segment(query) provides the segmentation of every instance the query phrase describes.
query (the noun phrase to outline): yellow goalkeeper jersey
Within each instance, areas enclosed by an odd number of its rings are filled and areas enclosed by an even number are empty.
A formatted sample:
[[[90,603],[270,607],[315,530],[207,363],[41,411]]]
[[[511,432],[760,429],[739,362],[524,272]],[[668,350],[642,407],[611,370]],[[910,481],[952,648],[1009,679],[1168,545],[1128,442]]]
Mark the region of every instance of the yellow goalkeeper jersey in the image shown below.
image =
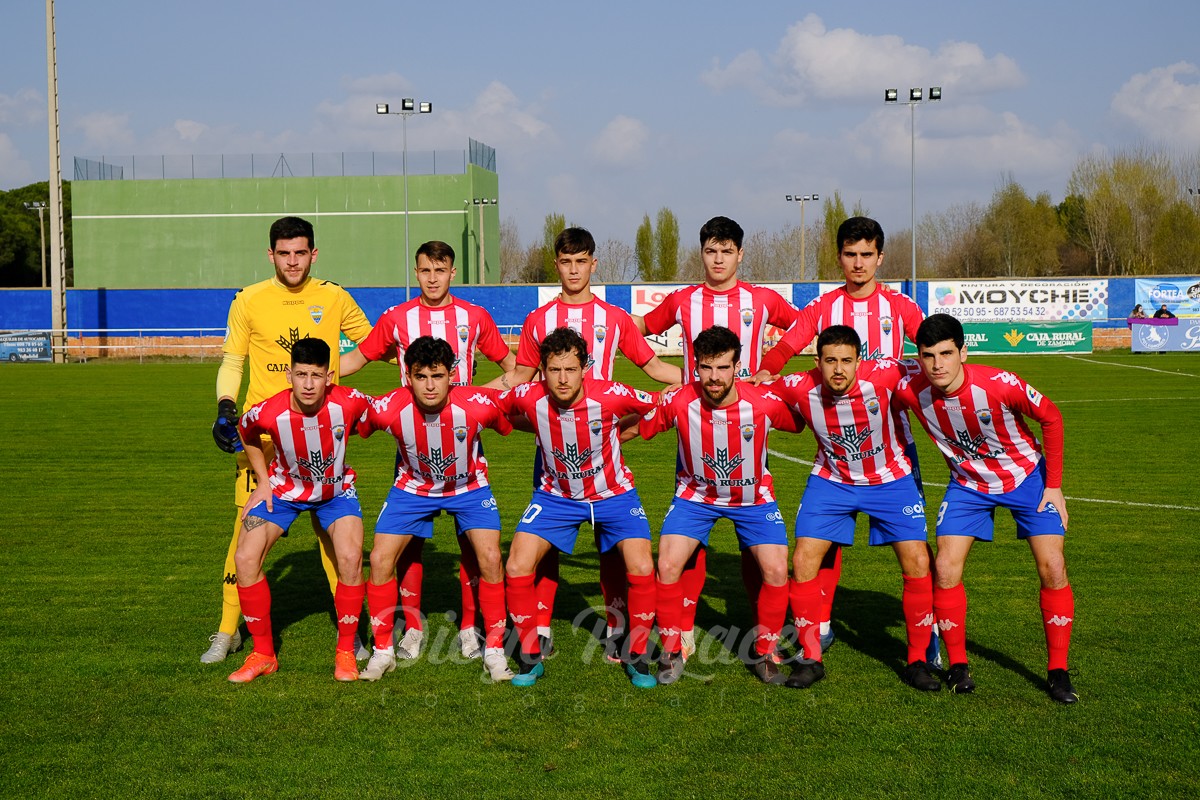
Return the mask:
[[[344,332],[352,341],[359,342],[370,332],[372,325],[349,293],[338,284],[310,276],[301,287],[290,291],[274,277],[239,290],[231,304],[223,348],[224,354],[248,356],[250,377],[243,410],[288,388],[285,370],[291,365],[291,346],[301,338],[311,337],[325,340],[331,348],[334,380],[338,379],[339,334]]]

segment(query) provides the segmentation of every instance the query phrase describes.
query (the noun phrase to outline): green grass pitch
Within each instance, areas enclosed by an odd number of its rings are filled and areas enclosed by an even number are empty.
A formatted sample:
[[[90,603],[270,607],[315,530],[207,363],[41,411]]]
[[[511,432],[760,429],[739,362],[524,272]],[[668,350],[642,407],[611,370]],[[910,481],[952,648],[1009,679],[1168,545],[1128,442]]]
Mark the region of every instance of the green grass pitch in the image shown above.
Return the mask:
[[[901,684],[900,580],[892,553],[860,544],[848,551],[834,615],[838,641],[827,655],[828,678],[806,693],[762,686],[713,638],[678,685],[638,691],[596,651],[597,559],[586,530],[576,556],[564,558],[555,629],[558,650],[543,681],[530,690],[486,683],[479,663],[454,658],[450,611],[457,611],[456,549],[446,519],[426,552],[425,610],[429,615],[429,654],[376,683],[338,684],[332,680],[333,606],[305,523],[268,557],[282,669],[245,687],[224,680],[246,651],[217,666],[198,663],[219,615],[221,567],[232,522],[232,461],[211,442],[214,363],[23,365],[0,368],[6,465],[1,509],[0,797],[752,797],[1194,797],[1200,794],[1200,716],[1197,698],[1200,496],[1196,475],[1200,361],[1192,354],[978,359],[1016,370],[1060,405],[1066,417],[1067,558],[1077,605],[1071,664],[1081,703],[1059,708],[1044,692],[1045,653],[1032,557],[1001,515],[995,544],[976,546],[968,564],[969,646],[978,692],[966,697],[921,694]],[[749,626],[732,529],[724,522],[716,532],[699,626],[715,632]],[[518,433],[485,440],[508,538],[529,497],[532,438]],[[655,528],[671,498],[675,437],[627,444],[625,453]],[[773,436],[772,468],[786,519],[793,519],[815,445],[808,434]],[[393,446],[380,435],[351,447],[369,528],[389,485]],[[921,433],[919,440],[932,522],[946,477],[946,466]],[[379,394],[394,386],[394,367],[373,364],[349,382]],[[642,374],[623,362],[618,377],[650,389]]]

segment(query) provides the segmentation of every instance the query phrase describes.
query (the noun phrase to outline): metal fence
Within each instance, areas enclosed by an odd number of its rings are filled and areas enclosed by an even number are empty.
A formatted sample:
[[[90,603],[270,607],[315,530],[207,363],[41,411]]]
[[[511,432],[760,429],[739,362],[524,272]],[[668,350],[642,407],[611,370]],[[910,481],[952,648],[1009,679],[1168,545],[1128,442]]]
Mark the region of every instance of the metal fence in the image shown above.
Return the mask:
[[[168,180],[300,177],[352,177],[401,176],[404,171],[404,154],[400,152],[373,152],[289,153],[139,155],[74,157],[74,180]],[[465,173],[469,163],[494,172],[496,167],[495,149],[471,139],[469,150],[408,151],[408,175],[444,175]]]

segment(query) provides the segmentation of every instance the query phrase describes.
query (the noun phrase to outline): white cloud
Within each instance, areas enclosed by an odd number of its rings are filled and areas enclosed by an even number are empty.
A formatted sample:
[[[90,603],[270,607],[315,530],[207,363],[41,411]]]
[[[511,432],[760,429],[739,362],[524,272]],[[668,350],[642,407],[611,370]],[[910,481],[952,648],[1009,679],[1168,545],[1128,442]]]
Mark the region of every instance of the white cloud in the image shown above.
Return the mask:
[[[810,14],[788,29],[768,63],[755,50],[741,53],[724,66],[717,63],[700,77],[712,90],[746,89],[768,104],[786,107],[801,105],[811,99],[875,99],[884,88],[937,85],[945,87],[948,94],[956,90],[978,94],[1021,86],[1027,80],[1014,60],[1002,54],[987,56],[976,43],[946,41],[935,50],[905,42],[898,35],[867,35],[848,28],[827,29],[818,15]]]
[[[209,130],[209,126],[203,123],[191,120],[177,120],[174,125],[174,129],[182,140],[186,142],[196,142]]]
[[[1180,62],[1134,75],[1118,90],[1111,103],[1112,111],[1148,138],[1181,147],[1191,148],[1200,146],[1200,79],[1200,68],[1189,62]]]
[[[648,130],[640,120],[619,114],[607,124],[589,146],[590,152],[602,163],[613,166],[626,166],[639,162],[644,154],[644,147],[648,137]]]
[[[45,122],[47,109],[44,97],[38,92],[32,89],[22,89],[11,95],[0,93],[0,125],[13,128],[31,126]]]
[[[128,151],[135,141],[135,136],[129,125],[129,115],[110,112],[96,112],[78,117],[73,126],[83,133],[85,147],[101,152]]]
[[[0,132],[0,187],[15,187],[22,186],[35,182],[37,178],[32,167],[19,151],[14,143],[7,134]]]

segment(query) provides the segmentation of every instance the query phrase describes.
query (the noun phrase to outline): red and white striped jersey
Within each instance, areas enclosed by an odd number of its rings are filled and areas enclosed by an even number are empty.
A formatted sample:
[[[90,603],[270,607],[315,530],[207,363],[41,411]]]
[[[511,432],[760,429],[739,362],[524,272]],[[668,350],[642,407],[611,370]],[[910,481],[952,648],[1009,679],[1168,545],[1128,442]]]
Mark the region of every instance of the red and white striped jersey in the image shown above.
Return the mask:
[[[736,334],[742,344],[741,361],[743,368],[737,377],[744,378],[755,374],[759,369],[768,324],[783,328],[791,327],[799,311],[774,290],[739,281],[728,290],[715,291],[705,284],[682,288],[673,292],[643,318],[649,333],[660,334],[678,323],[682,328],[685,375],[694,379],[697,368],[691,344],[702,331],[716,325],[724,326]]]
[[[921,308],[908,297],[880,284],[869,297],[858,299],[852,298],[842,286],[818,296],[799,311],[795,323],[763,360],[762,368],[778,374],[792,356],[804,349],[826,328],[833,325],[844,325],[854,328],[862,341],[860,355],[863,360],[902,357],[905,338],[912,339],[924,318]]]
[[[404,353],[411,342],[422,336],[431,336],[448,341],[455,354],[455,360],[451,373],[452,382],[457,385],[470,385],[474,370],[474,353],[477,348],[490,360],[498,362],[508,355],[509,349],[488,312],[481,307],[452,296],[451,304],[435,308],[422,304],[420,296],[383,312],[368,336],[359,344],[360,351],[368,360],[375,361],[382,359],[394,349],[400,366],[401,385],[407,381],[403,364]]]
[[[734,384],[738,399],[726,407],[714,408],[704,398],[701,383],[693,382],[665,396],[662,403],[644,416],[639,425],[639,434],[646,440],[674,426],[678,432],[678,462],[676,495],[682,499],[725,507],[740,507],[775,501],[773,482],[767,466],[767,438],[773,428],[797,433],[803,427],[783,400],[768,387],[759,387],[738,381]]]
[[[534,310],[525,318],[516,356],[517,365],[540,367],[540,344],[548,334],[560,327],[566,327],[578,332],[587,344],[589,359],[584,373],[593,379],[612,380],[616,354],[618,350],[641,368],[655,356],[628,312],[595,297],[588,302],[576,305],[568,304],[556,299]]]
[[[355,472],[344,463],[347,441],[366,414],[370,399],[356,389],[335,385],[329,387],[324,404],[315,415],[307,416],[291,409],[292,389],[282,391],[246,410],[238,424],[244,441],[253,441],[262,436],[269,436],[274,444],[275,454],[269,467],[272,495],[283,500],[309,502],[329,500],[354,486]]]
[[[364,438],[377,430],[386,431],[397,439],[399,459],[395,487],[412,494],[430,497],[449,497],[465,493],[488,485],[487,462],[480,449],[479,438],[484,428],[490,428],[506,436],[513,428],[496,404],[497,391],[478,387],[455,387],[451,388],[445,407],[437,414],[425,414],[417,405],[411,389],[402,387],[380,397],[371,398],[371,406],[360,431]]]
[[[584,378],[582,397],[569,408],[563,409],[556,404],[544,381],[525,383],[501,394],[497,401],[502,412],[511,416],[523,416],[531,422],[538,441],[544,469],[538,489],[560,497],[584,501],[603,500],[634,489],[633,475],[624,462],[620,448],[618,423],[623,416],[630,414],[644,415],[654,407],[656,396],[620,383]]]
[[[1031,432],[1024,418],[1027,414],[1041,425],[1047,468],[1046,487],[1060,488],[1062,480],[1063,422],[1061,413],[1053,403],[1015,374],[989,366],[963,363],[964,382],[955,393],[945,395],[931,385],[923,373],[911,376],[900,382],[896,400],[911,409],[947,460],[953,479],[964,486],[986,494],[1013,492],[1036,469],[1043,457],[1043,448]]]
[[[812,474],[841,484],[874,485],[889,483],[912,473],[912,465],[905,451],[906,438],[890,405],[898,383],[908,372],[906,367],[893,360],[860,362],[854,384],[843,395],[837,395],[824,386],[819,369],[789,375],[780,381],[763,385],[771,388],[802,416],[812,430],[819,446]]]

